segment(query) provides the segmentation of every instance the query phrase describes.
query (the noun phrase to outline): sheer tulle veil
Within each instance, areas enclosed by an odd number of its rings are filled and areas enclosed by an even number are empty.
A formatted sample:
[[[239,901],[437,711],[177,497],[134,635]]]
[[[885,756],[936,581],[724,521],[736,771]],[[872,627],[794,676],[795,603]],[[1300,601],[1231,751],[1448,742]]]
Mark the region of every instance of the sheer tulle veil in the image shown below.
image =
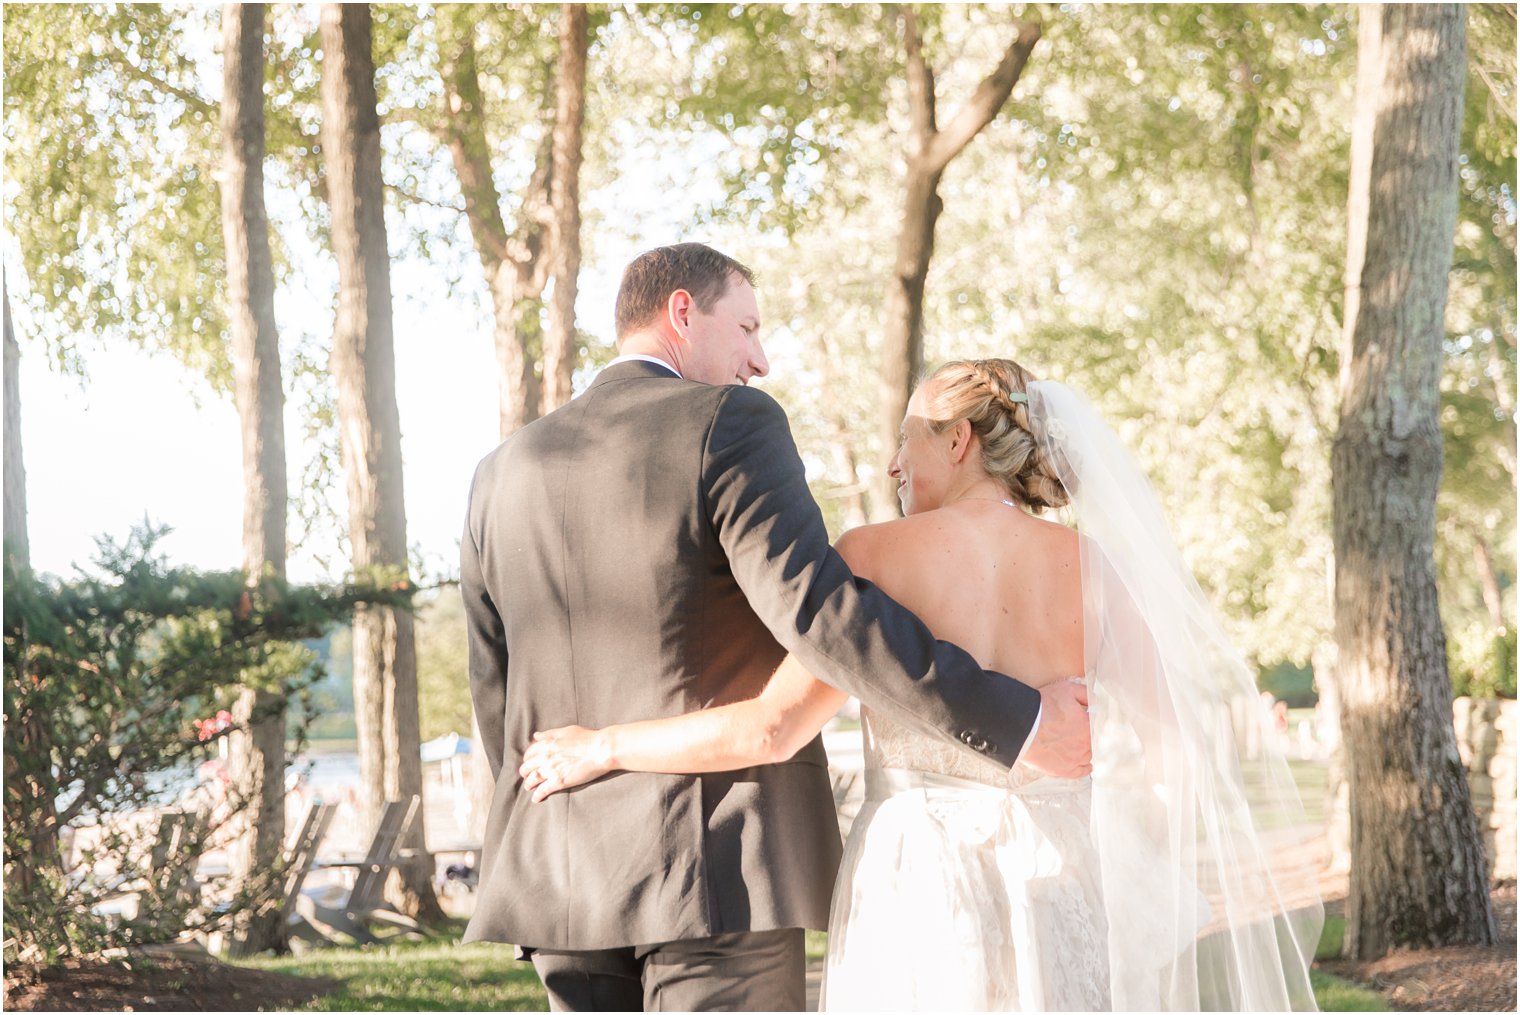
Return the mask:
[[[1069,496],[1068,518],[1081,535],[1094,762],[1092,820],[1109,932],[1108,948],[1114,1010],[1304,1010],[1316,1007],[1308,974],[1323,922],[1311,833],[1294,783],[1253,679],[1171,539],[1155,493],[1119,439],[1082,397],[1060,382],[1036,381],[1026,387],[1031,428]]]

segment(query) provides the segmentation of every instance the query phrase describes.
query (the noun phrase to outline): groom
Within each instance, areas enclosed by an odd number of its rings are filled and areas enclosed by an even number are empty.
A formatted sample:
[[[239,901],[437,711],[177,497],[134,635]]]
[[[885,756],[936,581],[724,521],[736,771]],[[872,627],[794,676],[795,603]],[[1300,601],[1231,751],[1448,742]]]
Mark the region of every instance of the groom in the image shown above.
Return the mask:
[[[620,773],[533,804],[516,770],[534,730],[664,717],[755,695],[789,650],[815,675],[913,728],[1010,766],[1019,758],[1055,775],[1081,775],[1090,760],[1084,692],[1066,681],[1040,692],[983,669],[870,584],[856,579],[832,548],[781,407],[746,382],[768,371],[751,271],[710,247],[687,243],[649,251],[628,265],[616,300],[619,356],[571,403],[517,432],[482,461],[475,475],[460,552],[472,691],[484,749],[495,779],[477,905],[465,939],[515,942],[534,962],[555,1010],[800,1010],[803,1005],[803,927],[825,928],[840,846],[821,738],[784,763],[703,776]]]

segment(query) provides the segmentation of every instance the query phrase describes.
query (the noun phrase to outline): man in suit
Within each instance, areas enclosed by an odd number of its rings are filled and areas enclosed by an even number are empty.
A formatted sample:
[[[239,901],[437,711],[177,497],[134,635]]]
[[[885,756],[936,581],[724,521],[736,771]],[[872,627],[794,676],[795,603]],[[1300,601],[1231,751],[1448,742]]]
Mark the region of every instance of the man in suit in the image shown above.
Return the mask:
[[[781,407],[746,381],[767,372],[752,274],[740,263],[698,243],[647,251],[627,267],[616,302],[620,356],[573,402],[520,430],[484,459],[475,474],[461,550],[472,691],[484,750],[495,778],[476,909],[465,940],[513,941],[533,960],[556,1010],[799,1010],[803,1004],[803,927],[824,928],[841,846],[820,737],[785,763],[701,776],[621,772],[534,804],[516,772],[533,731],[571,725],[592,727],[673,715],[755,695],[789,650],[813,673],[898,720],[1010,766],[1020,758],[1055,775],[1082,775],[1090,762],[1084,689],[1064,681],[1041,692],[981,668],[959,648],[936,640],[913,615],[852,573],[831,547]]]

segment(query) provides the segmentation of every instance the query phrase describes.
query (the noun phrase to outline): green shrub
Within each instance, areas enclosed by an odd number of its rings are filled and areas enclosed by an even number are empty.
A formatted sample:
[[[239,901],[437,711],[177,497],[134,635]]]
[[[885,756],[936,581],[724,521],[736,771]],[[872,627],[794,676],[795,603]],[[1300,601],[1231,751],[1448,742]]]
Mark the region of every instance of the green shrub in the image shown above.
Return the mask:
[[[226,886],[232,903],[214,916],[201,910],[189,876],[207,839],[244,807],[233,789],[219,802],[184,792],[172,811],[166,807],[176,787],[196,787],[198,767],[215,753],[220,740],[239,728],[229,712],[241,686],[258,687],[298,698],[319,674],[312,652],[296,643],[349,616],[357,603],[408,604],[413,590],[409,583],[384,574],[336,589],[294,586],[267,575],[252,583],[239,571],[207,573],[169,566],[153,547],[167,530],[146,527],[120,545],[101,539],[95,569],[65,583],[17,568],[6,553],[4,576],[5,857],[4,861],[5,961],[31,962],[172,938],[189,928],[231,918],[241,909],[266,902],[277,888],[280,871],[268,870],[248,884]],[[139,916],[126,921],[97,914],[102,901],[129,888],[140,896]],[[70,835],[89,844],[69,868],[64,845]]]
[[[1516,634],[1514,628],[1506,628],[1502,634],[1496,634],[1491,624],[1484,620],[1475,620],[1462,628],[1448,632],[1447,645],[1449,670],[1455,696],[1515,698],[1517,689],[1516,672]]]

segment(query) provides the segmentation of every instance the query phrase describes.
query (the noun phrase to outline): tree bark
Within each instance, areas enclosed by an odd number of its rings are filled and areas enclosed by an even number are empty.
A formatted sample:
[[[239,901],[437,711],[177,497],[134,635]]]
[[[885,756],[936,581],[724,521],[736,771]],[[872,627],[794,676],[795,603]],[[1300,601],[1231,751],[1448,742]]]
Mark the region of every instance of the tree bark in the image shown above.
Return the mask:
[[[1452,701],[1433,565],[1435,507],[1442,466],[1439,393],[1445,306],[1457,211],[1457,167],[1464,77],[1465,13],[1460,5],[1367,6],[1361,10],[1357,114],[1353,140],[1346,331],[1340,422],[1333,449],[1336,668],[1350,781],[1352,873],[1345,948],[1354,959],[1372,959],[1395,947],[1493,943],[1497,935],[1488,895],[1482,846],[1452,724]]]
[[[933,249],[935,226],[944,206],[937,189],[947,166],[995,117],[1010,96],[1041,33],[1038,25],[1022,24],[993,72],[983,79],[956,117],[942,130],[937,126],[934,72],[922,53],[922,41],[911,5],[904,5],[900,11],[903,25],[911,125],[902,217],[893,271],[885,294],[880,389],[879,453],[872,514],[879,521],[899,515],[895,481],[887,473],[897,446],[897,436],[916,382],[923,369],[923,297]]]
[[[284,401],[274,302],[274,280],[262,174],[265,145],[263,100],[265,8],[263,4],[226,4],[223,9],[224,91],[221,112],[222,144],[221,202],[236,407],[240,418],[244,483],[243,566],[251,584],[286,575],[287,478],[283,418]],[[230,736],[230,767],[235,791],[250,804],[240,815],[229,858],[232,875],[242,883],[268,872],[280,858],[284,838],[285,700],[281,689],[245,687],[234,706],[234,718],[245,730]],[[235,955],[286,949],[286,936],[277,898],[269,897],[251,911],[233,940]]]
[[[493,176],[484,97],[479,80],[473,37],[474,25],[466,10],[444,7],[435,15],[442,61],[445,118],[443,131],[462,190],[467,220],[493,303],[493,341],[497,358],[500,396],[499,435],[503,439],[540,415],[540,383],[535,371],[536,349],[541,345],[541,296],[548,279],[549,259],[545,254],[552,182],[552,137],[542,146],[525,194],[515,230],[508,230]]]
[[[578,180],[581,167],[588,43],[587,10],[583,3],[561,4],[558,69],[556,79],[556,113],[552,145],[551,228],[550,235],[553,287],[544,338],[544,411],[550,411],[570,401],[576,355],[575,310],[581,254]]]
[[[1489,546],[1481,532],[1475,531],[1472,534],[1474,559],[1483,599],[1496,633],[1502,633],[1507,626],[1503,611],[1502,591],[1498,575],[1494,566]]]
[[[358,571],[381,566],[405,572],[408,564],[398,406],[396,399],[393,325],[369,5],[325,4],[321,14],[323,146],[332,215],[332,241],[339,271],[339,294],[331,363],[336,382],[349,508],[353,567]],[[413,616],[404,609],[365,606],[355,611],[353,643],[354,694],[361,770],[369,822],[377,822],[385,800],[423,794]],[[391,883],[392,898],[405,912],[432,922],[442,917],[432,885],[433,866],[419,821],[405,844],[417,852]]]
[[[3,487],[4,509],[3,521],[6,550],[21,567],[29,567],[29,542],[26,508],[26,482],[21,441],[21,408],[19,390],[19,347],[14,335],[7,289],[3,296],[4,371],[4,476]]]
[[[6,852],[3,864],[8,890],[28,897],[42,891],[49,878],[61,874],[55,780],[51,775],[51,746],[48,729],[30,709],[19,714],[19,728],[5,730],[4,792],[6,821],[31,830],[28,851]],[[3,466],[4,550],[18,573],[30,570],[24,463],[22,450],[19,384],[19,347],[13,331],[7,288],[3,294],[4,390]],[[20,647],[18,672],[7,675],[7,683],[14,681],[20,685],[29,679],[26,644]]]
[[[866,499],[864,488],[859,479],[852,436],[839,421],[833,419],[834,431],[829,442],[829,447],[837,473],[843,477],[843,484],[838,493],[843,498],[844,510],[843,524],[846,531],[867,523]]]

